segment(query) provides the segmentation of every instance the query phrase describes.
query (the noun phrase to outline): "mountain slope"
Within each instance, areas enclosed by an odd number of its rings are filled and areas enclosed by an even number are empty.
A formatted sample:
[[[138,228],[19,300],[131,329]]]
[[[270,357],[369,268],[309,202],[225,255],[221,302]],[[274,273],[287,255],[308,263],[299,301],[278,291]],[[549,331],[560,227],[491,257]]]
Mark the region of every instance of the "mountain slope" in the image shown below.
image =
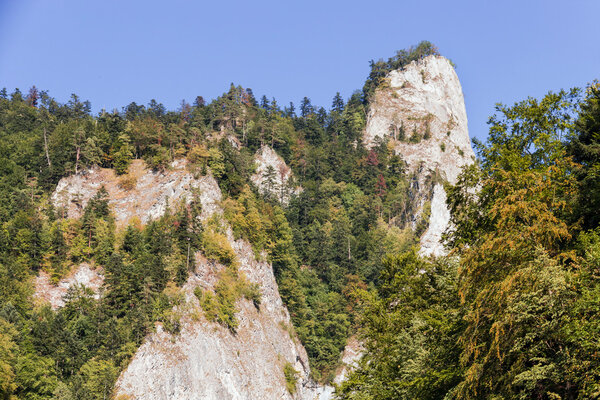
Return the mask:
[[[226,227],[225,235],[235,254],[239,272],[252,284],[257,284],[260,291],[260,306],[256,307],[251,300],[238,299],[236,316],[239,322],[235,332],[206,318],[195,294],[196,289],[213,291],[226,266],[213,260],[209,260],[200,252],[194,254],[196,266],[179,292],[185,298],[175,311],[179,314],[181,327],[178,334],[170,334],[158,323],[156,331],[148,336],[118,380],[115,392],[137,399],[195,399],[199,397],[209,399],[257,399],[290,398],[316,399],[322,389],[309,378],[310,371],[306,351],[296,337],[287,310],[280,297],[271,265],[265,261],[258,260],[250,244],[243,240],[235,240],[230,228]],[[117,225],[123,227],[130,221],[148,222],[165,212],[168,206],[190,201],[195,190],[202,203],[202,221],[222,217],[221,192],[216,182],[210,175],[195,177],[187,171],[185,161],[181,160],[172,164],[168,171],[154,172],[144,167],[142,161],[134,161],[129,173],[136,176],[136,183],[126,190],[119,186],[119,179],[110,171],[96,168],[61,180],[53,196],[56,206],[64,208],[70,217],[78,217],[101,185],[106,188]],[[297,372],[294,397],[289,393],[284,372],[287,364]]]

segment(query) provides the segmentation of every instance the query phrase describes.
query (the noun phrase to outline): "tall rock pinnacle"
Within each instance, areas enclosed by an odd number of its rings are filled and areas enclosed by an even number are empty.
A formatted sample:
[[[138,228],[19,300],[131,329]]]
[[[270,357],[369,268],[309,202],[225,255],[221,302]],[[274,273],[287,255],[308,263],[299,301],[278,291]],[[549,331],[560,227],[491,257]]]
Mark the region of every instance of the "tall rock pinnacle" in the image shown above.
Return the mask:
[[[468,134],[467,117],[461,85],[450,60],[440,56],[429,56],[419,61],[411,63],[401,70],[396,70],[389,73],[383,85],[377,89],[371,101],[364,140],[367,146],[372,146],[380,139],[389,137],[397,154],[401,155],[408,165],[408,174],[413,174],[414,188],[424,198],[420,209],[427,201],[430,212],[429,227],[421,237],[421,255],[442,255],[444,251],[441,241],[441,235],[448,225],[450,216],[445,204],[446,195],[442,182],[455,184],[463,166],[473,163],[475,159]]]

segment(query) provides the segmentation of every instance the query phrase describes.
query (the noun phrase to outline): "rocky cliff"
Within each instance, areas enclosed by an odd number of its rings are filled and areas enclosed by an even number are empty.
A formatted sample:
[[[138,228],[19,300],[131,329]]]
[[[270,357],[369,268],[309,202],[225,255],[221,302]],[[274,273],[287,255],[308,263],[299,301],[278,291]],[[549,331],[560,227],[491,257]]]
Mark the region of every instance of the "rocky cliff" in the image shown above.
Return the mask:
[[[176,310],[181,317],[181,328],[178,334],[170,334],[157,324],[156,331],[147,337],[117,381],[115,395],[133,399],[331,399],[332,387],[320,387],[312,382],[306,352],[295,336],[288,312],[282,302],[270,264],[255,255],[249,243],[235,239],[230,228],[226,226],[226,236],[236,255],[241,273],[260,288],[261,302],[259,309],[250,300],[238,299],[237,304],[239,325],[235,333],[205,318],[194,292],[196,288],[212,291],[224,266],[205,258],[201,252],[195,254],[196,267],[181,290],[185,300]],[[405,160],[411,179],[411,200],[415,205],[411,216],[413,225],[424,215],[428,215],[428,227],[421,237],[421,254],[438,256],[445,253],[440,239],[449,222],[444,183],[455,183],[461,168],[475,160],[468,134],[466,112],[460,83],[450,62],[443,57],[431,56],[389,74],[382,86],[377,89],[371,102],[364,139],[366,146],[373,146],[380,139],[389,138],[395,152]],[[176,161],[166,171],[154,172],[146,169],[142,161],[135,160],[126,176],[117,177],[112,170],[95,168],[61,180],[52,198],[58,210],[68,217],[79,217],[88,202],[102,185],[107,189],[110,204],[119,229],[136,220],[145,223],[162,215],[169,206],[192,200],[192,191],[197,193],[202,204],[202,219],[206,221],[214,215],[222,216],[220,189],[211,175],[197,177],[187,170],[184,160]],[[301,189],[294,184],[293,175],[281,157],[265,145],[255,155],[256,171],[251,180],[260,190],[285,204]],[[51,302],[55,308],[60,306],[65,292],[75,283],[98,284],[101,278],[88,279],[89,267],[84,265],[75,270],[66,280],[53,287],[42,274],[38,279],[38,298]],[[341,383],[363,352],[359,339],[352,337],[342,357],[343,363],[334,382]],[[290,392],[284,371],[286,367],[296,371],[296,391]]]
[[[78,286],[84,286],[95,293],[94,298],[100,298],[99,292],[104,282],[103,268],[99,267],[94,268],[87,263],[81,263],[80,265],[72,267],[70,272],[57,283],[53,283],[51,277],[45,271],[41,270],[35,279],[34,284],[35,290],[34,295],[37,301],[41,303],[48,303],[54,310],[65,305],[65,298],[71,288]]]
[[[159,329],[147,338],[117,382],[116,394],[124,394],[134,399],[317,399],[322,390],[309,379],[309,366],[305,350],[295,337],[288,313],[280,298],[271,267],[268,263],[255,260],[250,244],[242,240],[233,241],[230,233],[229,237],[240,263],[240,271],[244,272],[249,281],[260,285],[262,298],[259,310],[249,300],[239,300],[237,305],[239,325],[235,334],[225,327],[206,320],[202,314],[184,313],[181,332],[174,336]],[[197,268],[183,288],[189,309],[199,311],[198,301],[193,294],[194,288],[211,289],[216,282],[216,275],[223,266],[204,259],[201,254],[197,254]],[[297,391],[293,397],[286,387],[284,368],[286,364],[292,365],[298,374]]]
[[[115,395],[133,399],[323,399],[330,395],[331,389],[318,387],[309,377],[310,371],[306,352],[296,337],[286,308],[282,303],[271,265],[264,260],[257,260],[250,244],[243,240],[235,240],[230,228],[226,229],[226,235],[237,256],[239,268],[249,282],[259,285],[261,296],[260,308],[248,300],[240,299],[237,304],[239,325],[235,333],[224,327],[205,318],[194,293],[195,287],[210,291],[217,282],[219,272],[224,266],[206,259],[199,251],[196,255],[196,267],[182,289],[186,301],[176,309],[181,316],[181,331],[176,336],[165,331],[158,324],[156,331],[147,337],[117,381]],[[216,214],[221,215],[221,192],[215,180],[210,176],[194,177],[187,169],[184,161],[175,161],[167,171],[155,172],[146,169],[142,161],[136,160],[125,177],[118,178],[111,170],[95,168],[61,180],[52,198],[56,206],[70,217],[78,217],[100,187],[104,186],[109,194],[109,202],[118,226],[122,227],[135,218],[147,222],[162,215],[169,204],[191,200],[191,190],[197,190],[203,207],[201,219],[206,220]],[[296,391],[292,395],[286,386],[285,365],[291,365],[296,372]],[[52,299],[60,306],[62,299],[54,299],[44,291],[45,286],[40,284],[38,297]],[[63,289],[73,283],[69,282],[57,285],[53,293]]]
[[[418,219],[426,203],[430,209],[429,226],[421,238],[421,254],[438,256],[445,253],[440,239],[449,222],[449,213],[445,205],[446,195],[443,186],[444,181],[454,185],[463,166],[474,162],[474,155],[469,138],[466,112],[462,90],[458,77],[450,61],[440,56],[429,56],[420,61],[411,63],[403,69],[390,72],[382,86],[377,89],[371,102],[364,139],[366,146],[372,146],[380,139],[389,138],[396,153],[404,159],[412,176],[412,193],[419,203],[413,217]]]
[[[301,189],[296,185],[293,173],[282,158],[270,147],[265,145],[258,150],[254,158],[256,167],[255,173],[252,175],[251,180],[257,187],[261,193],[274,198],[284,205],[288,204],[291,197],[300,193]]]
[[[145,164],[142,160],[134,160],[129,168],[128,174],[117,177],[112,169],[93,168],[60,180],[52,196],[52,200],[55,206],[69,218],[79,218],[88,202],[103,185],[109,195],[109,203],[114,215],[117,226],[121,227],[125,226],[134,219],[139,219],[142,223],[146,223],[163,215],[167,207],[176,205],[181,201],[191,202],[192,198],[192,189],[198,189],[203,207],[203,216],[209,215],[216,211],[221,198],[216,181],[209,175],[196,178],[186,168],[185,160],[174,161],[167,170],[158,172],[146,169]]]
[[[361,359],[365,349],[362,342],[359,339],[357,335],[352,335],[348,340],[341,357],[341,364],[337,371],[334,380],[334,384],[338,385],[343,382],[357,365],[358,361]]]

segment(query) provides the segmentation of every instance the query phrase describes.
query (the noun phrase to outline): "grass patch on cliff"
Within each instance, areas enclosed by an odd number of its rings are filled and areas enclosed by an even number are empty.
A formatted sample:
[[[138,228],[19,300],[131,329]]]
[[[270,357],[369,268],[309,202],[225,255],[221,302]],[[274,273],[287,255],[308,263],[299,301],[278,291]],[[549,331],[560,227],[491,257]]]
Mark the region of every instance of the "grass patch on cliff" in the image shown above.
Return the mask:
[[[121,175],[118,180],[118,187],[126,191],[130,191],[134,189],[136,187],[137,183],[137,178],[134,174],[128,173],[129,174]]]
[[[426,201],[423,205],[420,218],[415,230],[415,237],[419,237],[426,231],[428,227],[431,214],[431,201]]]
[[[181,308],[185,303],[185,298],[183,293],[180,288],[178,288],[174,282],[169,282],[163,291],[159,295],[154,302],[153,313],[153,319],[162,323],[164,330],[174,335],[179,334],[181,327],[181,322],[182,312]]]
[[[292,363],[286,362],[283,369],[284,374],[286,383],[286,387],[289,393],[293,395],[297,389],[296,387],[298,378],[298,372],[293,368]]]

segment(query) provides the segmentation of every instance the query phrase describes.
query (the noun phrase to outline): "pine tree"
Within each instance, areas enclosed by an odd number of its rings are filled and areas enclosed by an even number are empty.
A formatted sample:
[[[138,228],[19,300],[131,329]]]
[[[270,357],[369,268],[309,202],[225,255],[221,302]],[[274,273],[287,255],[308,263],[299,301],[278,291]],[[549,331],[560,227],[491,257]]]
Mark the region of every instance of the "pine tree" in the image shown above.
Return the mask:
[[[301,114],[301,116],[304,118],[313,113],[314,111],[313,107],[309,98],[308,97],[304,97],[301,102],[300,108]]]
[[[344,108],[344,102],[339,92],[336,92],[336,94],[333,99],[332,104],[332,111],[335,111],[339,113],[343,112]]]
[[[575,125],[575,134],[569,145],[569,153],[580,166],[577,171],[577,175],[580,187],[578,192],[576,218],[581,218],[585,228],[594,228],[600,225],[600,215],[598,211],[600,207],[600,84],[596,82],[587,88],[586,99],[582,102],[580,113]]]
[[[263,95],[261,98],[260,106],[263,110],[268,111],[269,111],[269,102],[267,97],[265,96],[267,95]]]

